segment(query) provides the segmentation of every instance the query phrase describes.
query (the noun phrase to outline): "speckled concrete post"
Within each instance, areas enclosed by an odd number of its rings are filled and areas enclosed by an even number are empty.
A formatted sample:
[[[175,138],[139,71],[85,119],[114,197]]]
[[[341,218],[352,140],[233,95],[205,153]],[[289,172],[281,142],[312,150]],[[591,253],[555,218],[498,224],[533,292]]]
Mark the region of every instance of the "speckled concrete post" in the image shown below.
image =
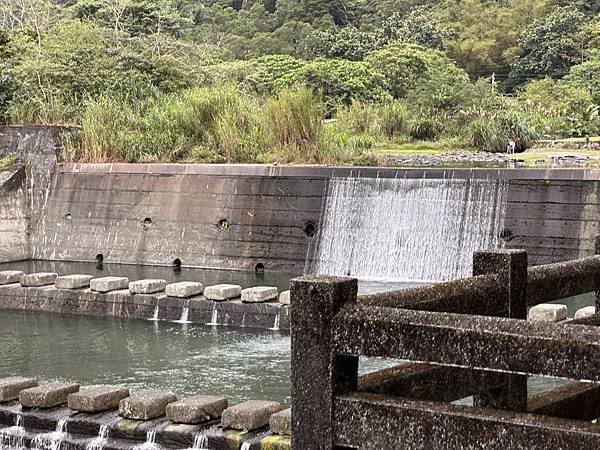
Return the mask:
[[[333,418],[333,396],[357,389],[358,357],[336,356],[333,352],[333,333],[332,320],[343,305],[356,302],[357,292],[357,279],[322,276],[308,276],[291,280],[291,336],[292,358],[291,370],[292,392],[292,449],[334,449]]]
[[[594,295],[595,299],[595,310],[596,312],[600,312],[600,291],[595,291]],[[600,236],[596,236],[595,243],[595,253],[596,255],[600,255]]]
[[[496,250],[475,252],[473,259],[473,276],[494,273],[500,276],[500,285],[504,288],[497,294],[508,300],[506,317],[527,320],[527,300],[526,296],[527,282],[527,253],[522,250]],[[516,411],[527,411],[527,375],[506,375],[508,381],[505,385],[482,392],[474,396],[474,405]]]

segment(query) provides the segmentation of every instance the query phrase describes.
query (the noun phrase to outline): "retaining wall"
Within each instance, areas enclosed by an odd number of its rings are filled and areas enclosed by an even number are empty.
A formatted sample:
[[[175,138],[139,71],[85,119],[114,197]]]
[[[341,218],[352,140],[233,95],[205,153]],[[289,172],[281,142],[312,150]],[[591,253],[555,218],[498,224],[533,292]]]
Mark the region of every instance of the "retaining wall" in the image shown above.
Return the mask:
[[[29,258],[28,235],[28,216],[26,180],[26,175],[24,167],[15,168],[15,170],[0,172],[0,262],[20,260]]]

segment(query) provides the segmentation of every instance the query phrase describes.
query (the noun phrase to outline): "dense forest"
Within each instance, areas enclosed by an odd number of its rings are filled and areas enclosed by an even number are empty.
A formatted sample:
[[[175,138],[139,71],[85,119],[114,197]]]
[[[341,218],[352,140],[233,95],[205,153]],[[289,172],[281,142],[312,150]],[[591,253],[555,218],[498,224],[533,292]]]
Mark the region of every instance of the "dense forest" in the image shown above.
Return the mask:
[[[425,141],[452,148],[504,151],[511,140],[522,151],[539,138],[584,137],[598,133],[600,96],[600,1],[590,0],[4,0],[0,4],[0,123],[41,123],[81,125],[81,139],[65,150],[64,159],[88,161],[333,162],[370,163],[376,148]]]

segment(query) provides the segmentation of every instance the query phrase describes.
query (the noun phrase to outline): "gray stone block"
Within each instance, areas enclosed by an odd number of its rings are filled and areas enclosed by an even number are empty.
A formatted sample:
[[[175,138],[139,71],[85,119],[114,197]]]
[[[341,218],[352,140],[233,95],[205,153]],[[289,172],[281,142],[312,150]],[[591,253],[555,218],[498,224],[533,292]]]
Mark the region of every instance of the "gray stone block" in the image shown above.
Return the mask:
[[[119,415],[124,418],[128,419],[143,420],[149,420],[164,415],[168,404],[176,401],[177,399],[173,393],[165,391],[152,390],[131,396],[120,401],[119,406]]]
[[[186,298],[202,294],[204,290],[202,283],[185,281],[183,282],[171,283],[166,286],[166,295],[170,297]]]
[[[90,281],[90,287],[92,291],[95,291],[105,293],[113,291],[127,289],[129,282],[128,278],[124,277],[111,277],[107,277],[95,278]]]
[[[152,294],[162,292],[165,290],[166,285],[166,281],[162,279],[144,279],[135,281],[129,283],[129,289],[131,293],[136,294]]]
[[[129,396],[129,392],[127,388],[115,386],[103,385],[92,388],[79,391],[68,396],[68,407],[76,411],[92,413],[106,411],[112,409],[117,409],[121,400]]]
[[[12,284],[20,282],[21,278],[24,274],[22,271],[9,270],[7,271],[0,271],[0,285]]]
[[[242,291],[241,286],[237,285],[225,284],[215,285],[206,287],[204,291],[204,295],[207,299],[215,301],[223,301],[240,297]]]
[[[276,287],[259,286],[245,289],[241,291],[241,298],[242,302],[251,303],[260,303],[278,299],[278,291]]]
[[[271,432],[282,435],[291,435],[291,407],[282,411],[276,413],[271,416],[269,420],[269,424]]]
[[[540,304],[533,307],[529,310],[528,316],[528,320],[532,321],[541,322],[559,322],[567,318],[567,306],[562,304]]]
[[[20,280],[21,286],[26,287],[38,287],[52,285],[54,284],[58,276],[58,273],[35,273],[31,274],[23,274]]]
[[[93,277],[93,276],[81,274],[72,274],[74,275],[60,276],[56,278],[55,285],[57,289],[77,289],[88,288],[90,285],[90,281]]]
[[[291,302],[290,297],[290,291],[288,290],[280,293],[279,298],[279,302],[285,305],[290,305]]]
[[[588,306],[577,310],[574,316],[574,319],[581,319],[591,317],[595,315],[596,311],[596,310],[595,306]]]
[[[15,376],[2,379],[0,379],[0,402],[6,402],[18,399],[19,398],[19,394],[22,390],[37,386],[37,378],[27,377]]]
[[[68,395],[79,391],[79,385],[59,382],[54,382],[23,390],[19,393],[19,400],[22,406],[26,407],[49,408],[67,403],[68,399]]]
[[[167,405],[166,410],[166,415],[169,420],[174,423],[195,424],[219,418],[222,414],[224,409],[228,407],[228,401],[224,397],[203,395],[196,395]]]
[[[253,430],[259,428],[268,424],[271,415],[281,410],[281,406],[278,402],[255,400],[251,400],[225,409],[222,415],[221,425],[226,428],[231,428],[239,430]]]

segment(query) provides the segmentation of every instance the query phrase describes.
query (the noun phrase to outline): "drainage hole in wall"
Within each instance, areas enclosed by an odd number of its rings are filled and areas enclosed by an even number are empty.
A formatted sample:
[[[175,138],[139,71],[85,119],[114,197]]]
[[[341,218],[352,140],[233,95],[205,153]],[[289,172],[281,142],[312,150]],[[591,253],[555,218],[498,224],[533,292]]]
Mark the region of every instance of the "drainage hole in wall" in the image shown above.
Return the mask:
[[[72,215],[69,213],[67,213],[64,218],[66,222],[71,222],[72,220]]]
[[[255,273],[264,273],[265,269],[265,267],[263,263],[257,263],[255,267]]]
[[[514,236],[513,235],[512,231],[509,229],[505,228],[500,232],[499,236],[503,241],[508,242],[512,240]]]
[[[304,226],[304,232],[307,237],[312,237],[315,235],[316,231],[316,226],[314,223],[310,222]]]
[[[172,266],[174,273],[178,275],[181,274],[181,260],[178,258],[177,258],[173,260],[172,265]]]
[[[152,223],[152,219],[150,218],[145,218],[142,223],[144,228],[144,229],[148,229],[151,225]]]
[[[103,262],[104,256],[101,254],[97,254],[95,259],[97,264],[102,264]]]
[[[225,230],[229,228],[229,223],[227,219],[222,219],[218,222],[217,227],[221,230]]]

